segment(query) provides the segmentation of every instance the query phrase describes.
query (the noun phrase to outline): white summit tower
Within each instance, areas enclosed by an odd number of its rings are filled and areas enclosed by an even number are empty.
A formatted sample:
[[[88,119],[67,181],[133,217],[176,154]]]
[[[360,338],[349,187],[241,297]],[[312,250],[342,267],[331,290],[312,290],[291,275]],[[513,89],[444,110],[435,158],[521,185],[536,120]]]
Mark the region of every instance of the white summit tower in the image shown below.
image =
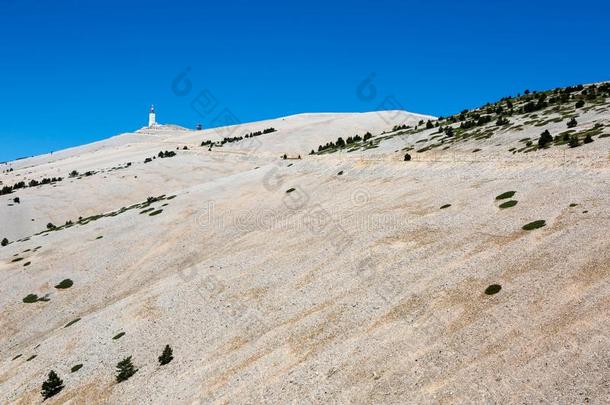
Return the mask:
[[[156,123],[154,105],[151,105],[149,115],[148,127],[152,127],[156,126]]]

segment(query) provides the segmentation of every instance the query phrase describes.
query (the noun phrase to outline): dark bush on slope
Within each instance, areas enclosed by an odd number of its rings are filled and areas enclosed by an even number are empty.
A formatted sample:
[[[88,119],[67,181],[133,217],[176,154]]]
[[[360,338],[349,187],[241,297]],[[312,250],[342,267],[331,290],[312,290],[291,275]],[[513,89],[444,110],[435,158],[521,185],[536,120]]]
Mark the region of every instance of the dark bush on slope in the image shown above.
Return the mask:
[[[548,130],[545,130],[541,135],[538,141],[538,145],[540,149],[544,148],[550,143],[553,141],[553,138]]]

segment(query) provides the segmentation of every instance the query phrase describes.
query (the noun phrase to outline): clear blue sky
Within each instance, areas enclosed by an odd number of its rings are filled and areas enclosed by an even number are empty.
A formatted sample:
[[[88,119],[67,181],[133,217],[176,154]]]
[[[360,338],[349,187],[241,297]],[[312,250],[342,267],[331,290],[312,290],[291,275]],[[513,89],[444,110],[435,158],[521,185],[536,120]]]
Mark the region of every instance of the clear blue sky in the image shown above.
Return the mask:
[[[146,1],[0,0],[0,161],[43,153],[97,140],[146,125],[148,105],[155,104],[159,121],[192,127],[198,122],[209,128],[225,107],[241,122],[245,122],[303,112],[375,110],[390,95],[406,110],[442,116],[519,92],[586,82],[610,80],[610,33],[608,26],[610,7],[606,1],[523,0],[509,1],[319,1],[295,2],[150,0]],[[216,109],[201,116],[189,105],[204,89],[216,99]],[[172,90],[172,79],[189,66],[190,93],[181,96]],[[358,85],[374,72],[375,98],[358,96]]]

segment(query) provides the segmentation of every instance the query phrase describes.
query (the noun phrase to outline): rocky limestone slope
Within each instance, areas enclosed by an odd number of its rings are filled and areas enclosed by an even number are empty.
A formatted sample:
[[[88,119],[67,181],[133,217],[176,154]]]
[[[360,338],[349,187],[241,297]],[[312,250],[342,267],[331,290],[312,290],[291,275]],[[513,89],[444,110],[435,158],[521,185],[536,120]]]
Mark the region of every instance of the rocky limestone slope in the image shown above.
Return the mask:
[[[9,243],[0,249],[0,324],[0,403],[41,403],[40,387],[50,370],[56,370],[66,387],[48,403],[605,403],[610,402],[610,248],[608,207],[610,203],[610,122],[608,85],[600,84],[512,97],[450,117],[437,118],[393,111],[361,114],[305,114],[233,127],[193,132],[171,127],[122,135],[103,142],[3,165],[2,187],[12,187],[0,197],[0,237]],[[127,381],[115,383],[115,364],[130,355],[138,371]],[[161,367],[156,360],[167,343],[174,349],[174,361]],[[271,128],[275,131],[251,137],[245,135]],[[68,278],[73,284],[68,288],[55,288]]]

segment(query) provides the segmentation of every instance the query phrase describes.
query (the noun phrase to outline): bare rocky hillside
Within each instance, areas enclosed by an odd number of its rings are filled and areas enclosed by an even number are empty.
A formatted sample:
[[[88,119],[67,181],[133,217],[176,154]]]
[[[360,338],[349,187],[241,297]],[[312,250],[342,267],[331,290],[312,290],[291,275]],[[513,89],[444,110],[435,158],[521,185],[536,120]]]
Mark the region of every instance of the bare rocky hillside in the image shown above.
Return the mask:
[[[0,165],[0,273],[4,276],[0,289],[0,403],[41,403],[41,385],[53,369],[66,387],[44,403],[218,403],[610,403],[610,84],[601,83],[519,95],[444,118],[392,111],[351,114],[306,114],[198,132],[174,126],[147,128],[88,145]],[[130,355],[137,372],[123,383],[115,380],[115,365]],[[157,359],[167,344],[173,349],[173,361],[161,366]]]

